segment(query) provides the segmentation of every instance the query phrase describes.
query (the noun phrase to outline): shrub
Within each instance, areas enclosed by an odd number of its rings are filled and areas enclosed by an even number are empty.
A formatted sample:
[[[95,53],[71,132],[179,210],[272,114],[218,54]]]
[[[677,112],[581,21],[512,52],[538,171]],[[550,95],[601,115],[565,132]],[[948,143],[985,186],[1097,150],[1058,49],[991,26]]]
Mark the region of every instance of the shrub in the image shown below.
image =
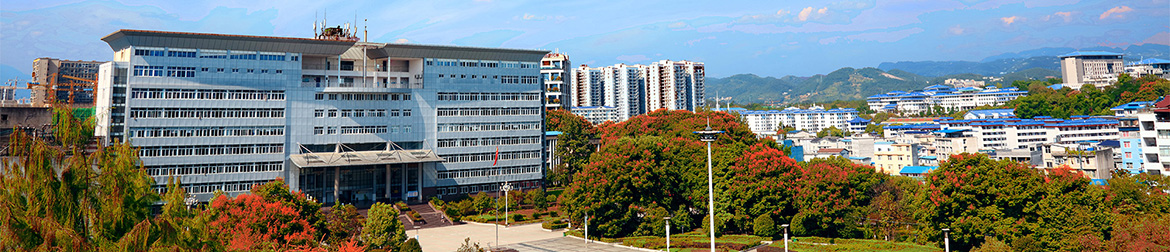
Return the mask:
[[[531,215],[531,219],[539,219],[541,217],[542,213],[538,212],[533,212]]]
[[[553,211],[548,213],[550,217],[559,217],[559,213],[555,211]]]
[[[556,220],[552,221],[546,221],[542,223],[542,228],[550,230],[562,229],[567,227],[569,223],[565,223],[559,220]]]
[[[376,203],[368,210],[368,215],[361,231],[363,240],[367,244],[374,248],[389,248],[397,245],[405,240],[404,226],[397,217],[399,213],[394,207],[388,204]]]
[[[753,230],[755,235],[759,236],[772,238],[776,236],[777,231],[773,221],[769,214],[763,214],[756,218],[753,223]]]
[[[398,251],[403,252],[421,252],[422,250],[420,245],[416,239],[411,238],[402,244],[402,245]]]
[[[514,214],[508,217],[514,222],[517,222],[525,220],[524,219],[524,215],[518,214]]]

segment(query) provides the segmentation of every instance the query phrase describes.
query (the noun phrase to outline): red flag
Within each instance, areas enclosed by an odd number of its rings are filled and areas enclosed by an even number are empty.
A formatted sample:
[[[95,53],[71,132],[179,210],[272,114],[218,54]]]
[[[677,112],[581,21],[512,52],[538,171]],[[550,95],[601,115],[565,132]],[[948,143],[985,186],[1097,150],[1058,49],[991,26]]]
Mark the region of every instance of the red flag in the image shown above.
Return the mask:
[[[498,164],[499,156],[499,148],[497,145],[497,147],[493,164],[493,166],[496,166]]]

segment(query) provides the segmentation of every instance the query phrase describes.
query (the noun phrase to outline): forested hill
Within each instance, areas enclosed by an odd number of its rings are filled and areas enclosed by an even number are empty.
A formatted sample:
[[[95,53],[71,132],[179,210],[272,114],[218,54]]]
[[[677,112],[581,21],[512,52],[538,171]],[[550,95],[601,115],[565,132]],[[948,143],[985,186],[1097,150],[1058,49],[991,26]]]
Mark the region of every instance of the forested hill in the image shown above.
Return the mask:
[[[1147,58],[1170,58],[1170,45],[1148,44],[1132,45],[1123,48],[1109,47],[1096,47],[1076,49],[1067,47],[1051,48],[1042,48],[1011,53],[1006,53],[987,57],[980,61],[912,61],[886,62],[879,64],[878,68],[885,70],[899,69],[924,76],[941,76],[966,73],[995,76],[1037,68],[1059,71],[1060,66],[1058,56],[1077,51],[1102,51],[1122,53],[1126,62],[1137,61]]]
[[[931,79],[899,70],[892,70],[888,72],[875,68],[865,68],[857,69],[845,67],[825,75],[817,75],[810,77],[802,77],[786,76],[781,78],[767,77],[762,77],[751,74],[741,74],[723,78],[708,78],[706,84],[707,97],[731,97],[735,103],[759,103],[774,101],[789,103],[802,102],[824,102],[836,100],[852,100],[861,99],[876,94],[897,90],[915,90],[928,86],[927,82]]]

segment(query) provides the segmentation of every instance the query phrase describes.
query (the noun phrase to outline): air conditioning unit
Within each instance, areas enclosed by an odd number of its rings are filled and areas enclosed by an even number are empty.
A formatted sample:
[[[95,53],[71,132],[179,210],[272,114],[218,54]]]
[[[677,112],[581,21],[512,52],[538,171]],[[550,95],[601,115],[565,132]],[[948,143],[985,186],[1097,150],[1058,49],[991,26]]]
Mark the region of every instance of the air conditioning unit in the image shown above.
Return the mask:
[[[416,74],[415,77],[417,79],[421,79],[422,77],[422,75],[420,74]]]

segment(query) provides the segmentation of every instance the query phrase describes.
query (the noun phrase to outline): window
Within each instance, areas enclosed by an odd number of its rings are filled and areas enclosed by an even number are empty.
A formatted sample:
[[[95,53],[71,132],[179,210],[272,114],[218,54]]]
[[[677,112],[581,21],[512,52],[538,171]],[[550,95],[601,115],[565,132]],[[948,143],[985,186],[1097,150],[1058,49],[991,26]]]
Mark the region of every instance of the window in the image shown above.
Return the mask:
[[[168,57],[180,57],[195,58],[196,56],[196,52],[192,51],[168,51],[167,54]]]
[[[328,110],[328,117],[335,118],[333,117],[337,117],[338,114],[336,109],[332,109]]]
[[[208,72],[209,70],[210,69],[205,67],[200,69],[202,70],[200,71],[204,72]]]
[[[257,55],[256,52],[240,51],[231,51],[229,59],[238,59],[253,60],[257,59]]]
[[[323,109],[318,109],[314,110],[314,116],[318,118],[324,118],[325,112],[325,110]]]
[[[163,66],[134,66],[134,71],[133,76],[137,76],[160,77],[163,76],[164,68]]]
[[[167,77],[195,77],[195,67],[167,67]]]
[[[164,51],[161,49],[135,49],[135,54],[133,55],[140,56],[164,56]]]
[[[217,68],[217,70],[215,71],[220,72],[224,72],[225,69],[223,68]]]

